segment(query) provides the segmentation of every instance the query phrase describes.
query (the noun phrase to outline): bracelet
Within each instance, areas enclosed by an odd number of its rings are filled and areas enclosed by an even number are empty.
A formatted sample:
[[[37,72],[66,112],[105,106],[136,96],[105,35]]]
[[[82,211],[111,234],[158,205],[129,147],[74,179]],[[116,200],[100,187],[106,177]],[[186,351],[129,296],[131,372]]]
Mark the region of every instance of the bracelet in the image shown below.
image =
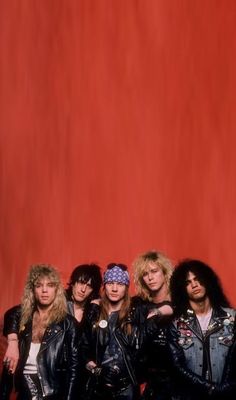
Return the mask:
[[[8,343],[12,341],[17,341],[18,343],[18,338],[8,338],[7,341]]]

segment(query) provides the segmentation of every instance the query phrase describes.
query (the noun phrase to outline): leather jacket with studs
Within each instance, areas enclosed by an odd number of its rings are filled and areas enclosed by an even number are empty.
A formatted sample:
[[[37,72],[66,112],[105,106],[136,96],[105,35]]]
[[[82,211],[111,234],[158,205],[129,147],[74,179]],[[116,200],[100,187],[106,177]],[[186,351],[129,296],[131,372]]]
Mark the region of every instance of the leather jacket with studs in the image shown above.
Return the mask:
[[[202,333],[200,325],[196,316],[193,310],[189,309],[182,315],[174,320],[168,332],[168,344],[173,366],[173,374],[176,385],[176,389],[180,396],[178,399],[191,399],[200,398],[200,396],[206,396],[203,398],[210,398],[219,389],[221,384],[225,381],[225,372],[228,366],[228,360],[231,348],[235,339],[234,335],[235,319],[235,310],[230,308],[223,308],[219,307],[218,309],[213,309],[211,319],[205,334]]]
[[[77,399],[78,393],[77,387],[78,383],[78,370],[79,358],[78,354],[79,334],[78,324],[74,317],[67,314],[63,320],[51,324],[46,328],[37,357],[37,370],[43,396],[51,396],[61,400],[72,400]],[[5,370],[3,372],[1,386],[1,399],[5,400],[9,399],[11,389],[15,386],[16,391],[21,391],[22,379],[23,370],[28,357],[32,336],[32,319],[25,325],[25,329],[19,333],[19,328],[20,306],[16,306],[6,312],[4,320],[4,334],[13,333],[18,333],[20,357],[14,377]]]

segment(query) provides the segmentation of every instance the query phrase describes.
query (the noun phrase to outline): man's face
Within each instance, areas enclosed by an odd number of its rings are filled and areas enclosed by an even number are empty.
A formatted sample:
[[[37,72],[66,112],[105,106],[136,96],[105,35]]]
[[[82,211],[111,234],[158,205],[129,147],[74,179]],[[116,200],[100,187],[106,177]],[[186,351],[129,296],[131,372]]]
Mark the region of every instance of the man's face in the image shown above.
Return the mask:
[[[194,302],[198,302],[203,301],[206,297],[206,288],[201,284],[199,280],[194,273],[190,271],[187,276],[186,283],[186,289],[189,300]]]
[[[34,294],[36,302],[38,305],[47,307],[51,305],[54,301],[56,297],[57,287],[56,289],[56,284],[50,280],[50,278],[45,277],[41,277],[35,284],[34,289]]]
[[[105,293],[110,302],[115,303],[117,303],[124,299],[126,292],[126,285],[116,282],[109,282],[105,284]]]
[[[160,290],[163,286],[164,285],[166,285],[166,281],[165,276],[161,267],[154,263],[150,262],[145,269],[143,273],[143,280],[145,284],[150,291],[151,292],[156,292]]]
[[[74,301],[78,303],[82,303],[87,300],[87,299],[91,294],[93,291],[93,289],[91,285],[91,278],[88,282],[78,281],[72,286],[72,294]]]

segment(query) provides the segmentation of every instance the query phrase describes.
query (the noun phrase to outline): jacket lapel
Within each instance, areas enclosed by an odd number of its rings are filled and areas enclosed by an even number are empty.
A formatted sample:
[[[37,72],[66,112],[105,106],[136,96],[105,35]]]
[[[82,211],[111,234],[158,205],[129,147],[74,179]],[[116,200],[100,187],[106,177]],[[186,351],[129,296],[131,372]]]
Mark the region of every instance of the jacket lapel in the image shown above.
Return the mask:
[[[44,334],[39,352],[43,351],[48,348],[48,347],[53,341],[57,340],[57,337],[61,334],[62,330],[62,327],[58,324],[53,324],[46,328],[46,329]]]
[[[220,330],[224,327],[224,325],[230,324],[230,316],[226,311],[221,308],[217,310],[213,310],[212,316],[210,322],[205,336],[207,337],[212,334]]]
[[[181,322],[185,324],[186,328],[186,330],[189,330],[192,331],[202,342],[203,338],[202,333],[199,322],[198,321],[193,310],[189,309],[188,309],[186,313],[182,318],[181,316]]]

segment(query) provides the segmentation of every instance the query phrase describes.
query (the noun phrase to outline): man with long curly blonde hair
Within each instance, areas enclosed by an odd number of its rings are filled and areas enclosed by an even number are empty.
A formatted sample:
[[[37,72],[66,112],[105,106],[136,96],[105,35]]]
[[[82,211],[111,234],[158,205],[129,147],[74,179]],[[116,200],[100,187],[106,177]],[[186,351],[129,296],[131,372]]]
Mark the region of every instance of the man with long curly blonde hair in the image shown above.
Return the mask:
[[[78,327],[76,319],[67,314],[67,308],[65,294],[57,270],[49,264],[38,264],[31,267],[26,281],[21,304],[8,311],[5,315],[5,322],[4,331],[8,330],[9,317],[15,321],[16,325],[12,336],[8,336],[8,340],[19,342],[19,360],[15,375],[15,384],[18,395],[17,400],[39,400],[43,399],[58,400],[72,400],[77,396],[78,352]],[[6,358],[3,373],[2,384],[0,396],[4,400],[9,398],[13,382],[13,375],[8,372],[8,361]]]
[[[102,278],[99,266],[93,263],[91,264],[82,264],[74,268],[71,274],[67,289],[65,292],[67,300],[67,312],[75,317],[79,323],[81,323],[84,315],[86,313],[90,303],[92,300],[100,298],[99,293],[102,281]],[[8,329],[5,333],[9,342],[3,359],[7,361],[8,370],[14,373],[19,359],[19,350],[17,338],[16,326],[18,322],[14,320],[14,316],[19,317],[13,312],[10,311],[7,313],[9,322],[7,323]],[[30,295],[29,291],[30,289],[29,285],[26,289],[24,307],[26,312],[32,309],[28,306],[30,301]],[[63,301],[63,311],[64,309],[64,299]],[[14,308],[10,309],[14,311]]]

